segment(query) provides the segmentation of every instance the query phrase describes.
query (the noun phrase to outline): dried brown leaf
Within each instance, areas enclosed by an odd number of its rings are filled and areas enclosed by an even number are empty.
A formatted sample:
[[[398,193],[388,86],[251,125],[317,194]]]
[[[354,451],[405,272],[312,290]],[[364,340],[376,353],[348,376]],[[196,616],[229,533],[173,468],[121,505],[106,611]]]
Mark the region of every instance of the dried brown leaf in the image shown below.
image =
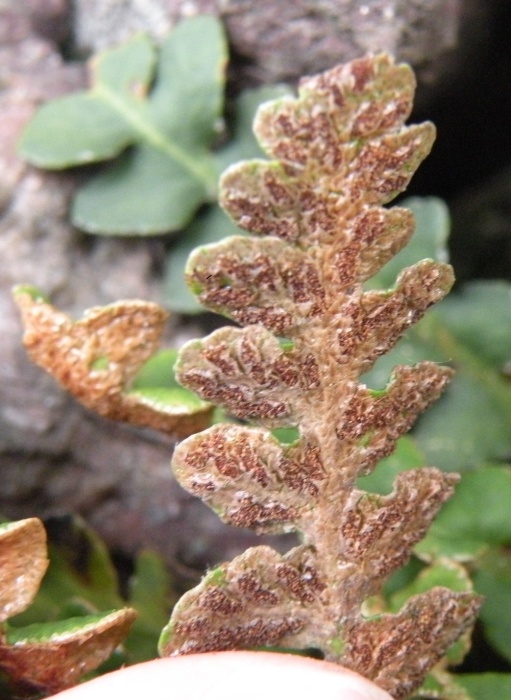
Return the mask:
[[[0,623],[23,611],[30,605],[39,589],[40,584],[48,565],[46,542],[46,533],[42,523],[37,517],[24,520],[0,525]]]
[[[136,612],[129,607],[103,615],[99,621],[82,626],[78,617],[75,621],[77,628],[66,631],[57,632],[47,639],[42,640],[18,638],[14,644],[7,644],[4,639],[0,644],[0,669],[7,674],[14,687],[19,687],[25,691],[29,690],[51,694],[75,685],[83,675],[95,669],[108,658],[125,637],[136,617]]]
[[[183,437],[204,428],[209,424],[212,407],[204,405],[197,407],[183,406],[178,408],[150,400],[138,392],[130,393],[130,384],[139,369],[158,349],[168,314],[156,304],[142,301],[125,301],[88,310],[81,321],[75,321],[30,291],[20,286],[13,294],[21,310],[25,329],[24,344],[31,359],[48,372],[86,407],[107,418],[149,427]]]

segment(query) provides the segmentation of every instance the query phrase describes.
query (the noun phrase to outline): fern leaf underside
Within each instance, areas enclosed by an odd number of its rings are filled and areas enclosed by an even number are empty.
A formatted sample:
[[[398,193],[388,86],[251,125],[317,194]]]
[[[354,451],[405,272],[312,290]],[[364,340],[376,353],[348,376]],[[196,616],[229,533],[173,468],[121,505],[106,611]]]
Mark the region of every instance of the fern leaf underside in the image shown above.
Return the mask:
[[[434,141],[433,124],[403,126],[412,108],[415,82],[411,69],[384,54],[357,60],[301,82],[298,98],[284,98],[260,107],[253,129],[270,160],[247,161],[228,169],[221,180],[221,203],[237,225],[254,234],[251,238],[236,236],[197,250],[188,261],[188,282],[205,306],[238,322],[242,328],[227,327],[183,347],[177,367],[178,380],[208,401],[221,406],[249,425],[217,425],[178,444],[172,466],[181,483],[211,506],[225,522],[263,532],[301,532],[303,543],[282,556],[268,546],[256,547],[210,572],[197,587],[183,596],[161,638],[160,652],[167,655],[225,649],[273,646],[320,649],[325,657],[361,672],[398,698],[408,698],[449,646],[471,626],[481,602],[475,595],[436,588],[412,598],[398,614],[365,619],[360,607],[408,557],[451,492],[457,477],[429,467],[400,474],[389,496],[372,495],[356,488],[356,478],[373,470],[425,408],[441,394],[452,371],[431,362],[397,367],[385,391],[372,392],[358,380],[432,305],[448,292],[454,279],[450,266],[427,259],[402,271],[391,291],[368,291],[363,284],[406,244],[414,229],[413,215],[407,209],[383,207],[403,190]],[[269,430],[297,426],[300,436],[293,444],[281,444]]]

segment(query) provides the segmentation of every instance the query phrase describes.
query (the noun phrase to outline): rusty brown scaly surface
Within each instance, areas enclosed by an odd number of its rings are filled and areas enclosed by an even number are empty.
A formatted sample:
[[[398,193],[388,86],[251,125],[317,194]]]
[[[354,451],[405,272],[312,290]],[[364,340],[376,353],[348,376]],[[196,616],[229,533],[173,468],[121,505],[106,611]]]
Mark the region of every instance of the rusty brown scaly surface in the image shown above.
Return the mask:
[[[433,124],[404,125],[412,107],[415,83],[412,71],[384,54],[360,59],[302,81],[296,99],[286,98],[261,106],[253,129],[270,160],[249,161],[230,167],[221,180],[221,203],[237,224],[254,234],[251,240],[238,236],[196,251],[189,260],[187,275],[203,304],[241,323],[242,329],[226,328],[184,346],[176,368],[180,381],[250,425],[217,425],[180,443],[173,456],[174,473],[185,487],[208,503],[225,522],[263,532],[299,532],[304,543],[283,555],[266,546],[255,547],[209,573],[199,585],[180,600],[160,641],[163,655],[266,645],[319,649],[327,659],[342,663],[373,679],[397,698],[409,697],[450,645],[472,625],[481,601],[476,595],[438,588],[412,598],[398,614],[365,620],[361,607],[391,573],[406,562],[443,503],[451,496],[457,477],[429,467],[400,473],[388,497],[359,491],[355,479],[373,470],[378,460],[392,452],[399,437],[410,429],[418,415],[440,396],[453,372],[432,362],[396,367],[386,389],[372,392],[358,380],[425,312],[448,292],[454,280],[451,267],[428,259],[402,270],[392,290],[367,291],[363,283],[405,245],[415,226],[410,211],[382,207],[405,189],[415,169],[430,150],[435,134]],[[297,427],[297,440],[282,445],[268,430]]]

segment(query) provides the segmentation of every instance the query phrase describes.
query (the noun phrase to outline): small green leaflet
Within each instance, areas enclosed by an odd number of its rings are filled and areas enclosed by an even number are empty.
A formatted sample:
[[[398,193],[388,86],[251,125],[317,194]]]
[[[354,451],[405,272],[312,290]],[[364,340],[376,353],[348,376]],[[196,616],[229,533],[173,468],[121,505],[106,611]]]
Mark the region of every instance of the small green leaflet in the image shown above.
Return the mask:
[[[76,195],[72,209],[72,220],[75,225],[91,233],[146,235],[179,230],[189,222],[201,204],[216,199],[218,172],[211,149],[218,134],[221,122],[227,53],[226,42],[220,22],[212,16],[198,16],[181,22],[165,41],[158,53],[148,36],[137,36],[122,46],[99,54],[91,63],[92,85],[89,91],[77,93],[49,102],[40,109],[24,131],[19,146],[20,155],[39,167],[59,169],[118,157],[112,164],[92,178]]]

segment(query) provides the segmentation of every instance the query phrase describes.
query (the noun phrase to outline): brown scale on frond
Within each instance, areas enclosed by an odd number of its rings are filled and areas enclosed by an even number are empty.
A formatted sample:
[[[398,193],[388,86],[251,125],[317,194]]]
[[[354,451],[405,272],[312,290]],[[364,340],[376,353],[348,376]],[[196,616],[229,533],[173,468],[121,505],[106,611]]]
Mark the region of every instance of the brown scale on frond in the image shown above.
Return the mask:
[[[260,385],[266,386],[271,385],[271,380],[268,379],[269,371],[262,358],[260,350],[250,338],[243,336],[238,345],[238,356],[241,364],[240,373],[244,373],[254,379]]]
[[[349,288],[354,283],[359,281],[358,276],[358,268],[360,256],[360,243],[355,241],[347,245],[343,245],[340,250],[333,253],[333,258],[338,284],[341,289]]]
[[[351,134],[354,139],[361,138],[381,130],[385,131],[391,128],[397,123],[402,123],[408,112],[408,102],[405,100],[401,100],[389,111],[383,112],[380,104],[374,103],[369,103],[358,112],[352,128]]]
[[[362,93],[366,87],[368,82],[374,77],[374,65],[370,58],[362,58],[360,59],[355,59],[350,65],[350,72],[354,79],[353,89],[355,93]]]
[[[210,429],[197,436],[193,437],[184,453],[184,463],[195,472],[203,472],[211,475],[215,473],[232,481],[237,479],[244,474],[249,476],[262,486],[267,486],[270,481],[270,473],[266,466],[266,460],[271,460],[271,451],[263,452],[264,445],[264,437],[261,433],[256,431],[248,432],[233,426],[229,429],[224,429],[221,425]]]
[[[280,465],[283,475],[283,481],[287,487],[296,491],[305,491],[313,496],[317,496],[319,490],[317,485],[313,482],[316,481],[307,474],[302,463],[289,460],[282,460]],[[316,479],[320,478],[324,478],[323,474],[321,477],[316,477]]]
[[[316,496],[319,490],[317,482],[326,478],[326,476],[318,446],[306,441],[301,443],[296,447],[292,447],[286,455],[281,458],[279,465],[279,471],[282,475],[284,483],[290,488],[297,491],[304,491],[308,493],[312,496]]]
[[[231,354],[231,349],[227,343],[219,343],[213,347],[208,347],[203,350],[203,357],[218,368],[225,376],[234,376],[239,373],[240,370],[239,365]]]
[[[267,504],[258,503],[252,497],[247,495],[240,498],[232,507],[227,507],[226,514],[228,522],[238,527],[251,528],[257,531],[262,531],[270,527],[272,530],[276,525],[296,522],[298,515],[298,511],[293,508],[287,507],[278,502],[271,502]]]
[[[173,463],[174,470],[181,483],[190,491],[201,496],[205,502],[212,505],[224,521],[244,527],[255,527],[260,530],[279,531],[294,529],[290,524],[298,522],[301,510],[307,511],[310,507],[311,492],[317,489],[312,479],[319,480],[323,478],[309,448],[303,451],[294,446],[289,449],[289,457],[285,452],[282,445],[264,430],[231,425],[217,425],[193,437],[176,447]],[[296,457],[310,460],[302,468],[299,476],[293,481],[289,466]],[[294,467],[299,473],[299,464]]]
[[[276,237],[289,242],[297,241],[299,231],[297,217],[299,216],[298,191],[292,178],[286,174],[285,169],[281,167],[277,169],[260,161],[257,166],[249,171],[240,170],[237,166],[233,166],[224,174],[225,182],[231,180],[236,186],[225,191],[221,196],[221,204],[241,228],[248,230],[252,233]],[[254,192],[249,197],[246,193],[250,191]]]
[[[217,586],[211,586],[204,591],[200,596],[198,600],[199,607],[224,617],[233,615],[240,612],[243,607],[241,602],[230,597],[226,593],[223,589]]]
[[[275,593],[275,592],[262,586],[255,572],[245,572],[236,579],[235,580],[235,584],[243,594],[246,600],[252,601],[263,606],[273,606],[278,604],[282,598]]]
[[[208,500],[208,496],[213,495],[218,488],[216,483],[212,480],[208,478],[202,478],[193,476],[188,482],[188,490],[194,495],[206,501]]]
[[[282,419],[290,415],[290,409],[284,402],[270,399],[253,399],[251,391],[246,392],[239,386],[221,387],[213,377],[207,377],[202,373],[189,371],[182,375],[186,378],[187,385],[195,391],[206,401],[226,407],[235,415],[241,418]]]
[[[206,636],[201,629],[195,629],[193,625],[184,623],[176,625],[175,632],[175,637],[183,639],[183,644],[175,650],[173,654],[205,653],[211,651],[224,651],[274,645],[280,639],[288,634],[295,634],[302,628],[303,622],[297,619],[281,619],[277,618],[269,620],[261,618],[256,618],[248,625],[225,625],[213,627],[209,626],[210,634]]]
[[[319,578],[317,570],[312,565],[307,565],[301,570],[288,564],[279,564],[276,569],[276,574],[278,579],[292,597],[296,598],[303,603],[310,603],[317,599],[318,595],[326,588],[326,583]]]
[[[385,203],[389,201],[406,188],[417,165],[430,150],[435,133],[432,125],[426,123],[415,127],[407,127],[401,131],[366,142],[359,152],[355,154],[349,165],[349,171],[347,175],[347,183],[351,196],[357,199],[361,198],[367,203]]]
[[[237,254],[230,254],[227,252],[222,255],[217,256],[217,265],[223,275],[229,278],[232,285],[235,282],[242,287],[249,286],[266,286],[271,290],[275,290],[277,274],[273,269],[268,256],[261,253],[254,255],[250,261],[242,262]]]
[[[277,307],[269,308],[251,307],[233,311],[230,315],[235,321],[244,326],[260,324],[280,335],[285,334],[295,327],[296,324],[292,315],[284,310]]]
[[[364,210],[353,220],[353,227],[350,235],[353,242],[360,246],[359,281],[364,281],[377,271],[404,247],[412,235],[415,223],[412,211],[395,207],[391,209],[369,208]]]
[[[317,360],[313,354],[310,353],[304,356],[301,356],[300,367],[301,375],[300,373],[302,387],[306,389],[311,389],[319,387],[320,383],[319,376],[319,372]]]
[[[259,322],[278,331],[272,318],[282,319],[287,316],[289,325],[299,325],[306,317],[319,314],[324,305],[325,293],[319,278],[317,264],[302,252],[278,239],[248,239],[240,237],[233,237],[227,241],[201,249],[192,259],[197,267],[197,272],[189,274],[189,278],[200,283],[200,296],[214,309],[219,303],[224,311],[228,310],[231,316],[244,324]]]
[[[313,263],[304,263],[298,267],[291,267],[283,270],[282,275],[284,281],[292,299],[297,302],[314,302],[311,306],[311,310],[308,315],[317,315],[323,310],[324,304],[325,293],[320,281],[316,267]]]
[[[339,224],[340,209],[342,211],[344,202],[327,202],[320,196],[310,192],[304,192],[302,198],[304,206],[300,223],[303,242],[308,242],[312,245],[316,242],[321,242],[334,239],[337,237],[342,229]]]
[[[176,375],[180,382],[185,383],[205,399],[224,406],[237,416],[245,419],[256,417],[259,409],[261,419],[291,419],[295,409],[295,398],[304,388],[312,389],[319,386],[319,374],[316,359],[312,353],[305,354],[294,349],[284,351],[276,338],[262,326],[245,329],[226,328],[215,332],[207,339],[200,341],[192,341],[182,348],[179,362],[176,366]]]
[[[296,190],[296,183],[287,179],[284,181],[285,176],[283,171],[278,171],[273,168],[264,171],[263,176],[263,181],[269,195],[269,199],[280,212],[293,211],[297,213]]]
[[[270,482],[270,477],[268,472],[264,463],[254,450],[248,435],[242,435],[237,437],[236,454],[236,460],[243,471],[247,472],[263,487],[267,486]]]
[[[304,373],[301,371],[301,367],[289,357],[284,355],[279,358],[277,358],[271,369],[272,374],[278,378],[286,387],[294,387],[300,380]]]
[[[212,309],[216,309],[228,307],[233,309],[232,317],[240,309],[242,309],[253,302],[255,296],[254,292],[247,290],[241,290],[232,286],[227,283],[222,282],[218,288],[203,291],[200,295],[201,302],[206,306]]]

